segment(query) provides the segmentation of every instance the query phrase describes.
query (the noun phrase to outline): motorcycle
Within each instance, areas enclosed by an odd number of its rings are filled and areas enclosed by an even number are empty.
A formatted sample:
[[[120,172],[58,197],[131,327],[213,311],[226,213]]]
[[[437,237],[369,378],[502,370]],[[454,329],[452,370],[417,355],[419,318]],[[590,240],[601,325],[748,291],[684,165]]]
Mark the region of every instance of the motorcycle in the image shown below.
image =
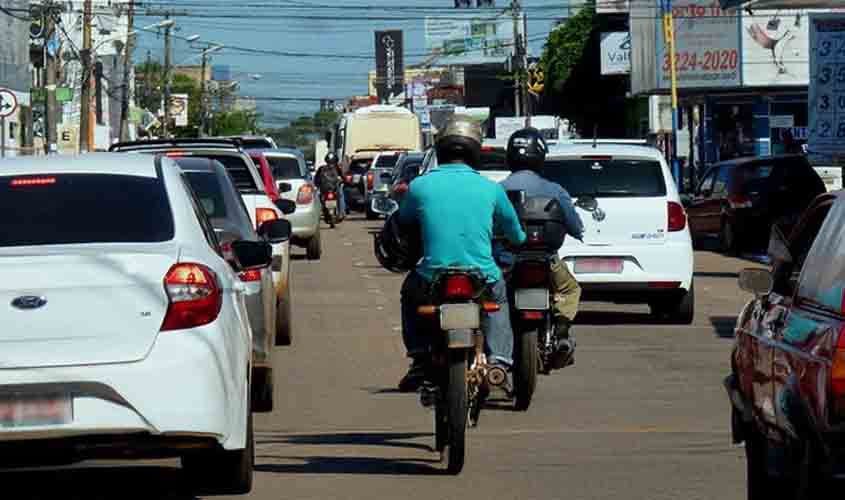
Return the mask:
[[[336,224],[340,221],[337,192],[333,190],[327,190],[325,191],[321,191],[320,196],[325,221],[329,224],[330,228],[335,228]]]
[[[571,347],[566,343],[561,343],[555,332],[551,307],[552,299],[551,266],[552,260],[563,243],[565,233],[564,216],[557,200],[544,197],[526,198],[524,191],[510,191],[508,195],[525,229],[527,240],[520,248],[512,250],[513,260],[511,268],[507,273],[508,290],[511,307],[511,320],[515,338],[514,346],[513,391],[514,408],[518,411],[526,411],[530,405],[536,388],[538,374],[548,375],[554,370],[562,367],[561,359],[570,353],[560,351]]]
[[[434,407],[435,429],[435,448],[441,455],[441,461],[445,461],[448,473],[458,475],[464,467],[466,428],[477,426],[482,406],[491,386],[502,386],[506,381],[507,374],[501,368],[488,366],[484,350],[484,336],[480,329],[482,312],[498,311],[499,305],[484,298],[487,287],[484,275],[477,271],[458,268],[442,270],[433,278],[431,293],[433,303],[421,306],[417,309],[421,327],[431,332],[434,339],[428,377],[420,390],[420,403],[427,408]]]

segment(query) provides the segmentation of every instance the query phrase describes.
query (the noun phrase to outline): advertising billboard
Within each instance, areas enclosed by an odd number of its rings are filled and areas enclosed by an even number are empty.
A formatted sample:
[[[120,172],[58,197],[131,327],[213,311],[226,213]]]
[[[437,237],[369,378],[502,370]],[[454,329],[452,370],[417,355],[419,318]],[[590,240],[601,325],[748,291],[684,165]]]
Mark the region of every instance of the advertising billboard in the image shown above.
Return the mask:
[[[806,19],[806,12],[782,10],[761,11],[754,9],[754,15],[742,14],[742,48],[743,84],[750,86],[807,85],[809,77],[809,24]]]
[[[596,2],[596,14],[628,14],[630,6],[629,0],[600,0]]]
[[[172,118],[176,127],[184,127],[188,126],[189,108],[189,94],[172,94],[170,97],[170,110]]]
[[[601,42],[600,46],[601,54],[601,75],[616,75],[629,74],[631,71],[631,37],[629,32],[608,32],[601,34]]]
[[[512,16],[481,11],[472,15],[456,14],[447,16],[430,16],[425,18],[425,42],[426,50],[438,56],[438,65],[469,65],[491,63],[502,63],[513,54],[514,21]]]
[[[399,30],[392,30],[388,31],[375,31],[376,78],[376,89],[379,99],[383,102],[389,101],[391,97],[404,93],[404,71],[403,32]]]
[[[839,164],[845,163],[845,14],[812,14],[810,18],[810,41],[809,126],[808,146],[810,154],[822,156]]]

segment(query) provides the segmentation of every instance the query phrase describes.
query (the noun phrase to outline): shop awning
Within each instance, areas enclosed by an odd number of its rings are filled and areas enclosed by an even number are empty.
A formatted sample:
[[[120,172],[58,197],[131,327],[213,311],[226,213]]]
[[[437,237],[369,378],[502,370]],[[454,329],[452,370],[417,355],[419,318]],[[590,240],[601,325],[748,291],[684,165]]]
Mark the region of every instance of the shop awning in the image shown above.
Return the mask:
[[[842,7],[842,0],[719,0],[723,9],[730,9],[742,7],[765,9],[817,9]]]

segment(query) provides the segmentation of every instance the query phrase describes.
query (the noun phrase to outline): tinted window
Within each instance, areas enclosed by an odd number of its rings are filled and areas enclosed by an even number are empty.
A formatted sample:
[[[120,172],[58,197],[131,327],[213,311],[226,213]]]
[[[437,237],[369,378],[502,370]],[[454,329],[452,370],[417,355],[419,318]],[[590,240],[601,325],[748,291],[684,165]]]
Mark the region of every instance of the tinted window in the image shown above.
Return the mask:
[[[174,238],[174,223],[165,188],[160,179],[117,175],[72,174],[16,178],[0,176],[0,228],[0,247],[34,245],[101,243],[143,243],[168,241]],[[33,185],[26,185],[27,178]]]
[[[237,189],[242,193],[253,192],[251,193],[260,192],[258,188],[255,180],[247,163],[242,157],[233,155],[225,155],[203,154],[202,157],[218,161],[223,164],[230,175]]]
[[[699,183],[698,193],[701,194],[712,193],[715,178],[719,171],[719,167],[715,167],[708,171],[705,175],[704,179]]]
[[[369,168],[371,160],[355,160],[350,164],[349,171],[354,174],[362,174],[366,172]]]
[[[723,166],[718,169],[718,173],[712,190],[713,194],[717,196],[723,196],[728,194],[728,187],[733,168],[728,166]]]
[[[543,173],[544,177],[563,186],[574,197],[589,195],[607,197],[658,197],[665,196],[667,191],[660,162],[649,160],[578,160],[546,161]]]
[[[818,223],[824,222],[818,235],[813,231],[806,237],[797,239],[791,250],[797,266],[804,264],[799,284],[798,295],[836,313],[841,313],[845,288],[845,233],[842,229],[845,222],[845,205],[839,201],[826,213],[821,209]],[[805,221],[805,226],[814,226],[813,221]],[[805,260],[803,254],[805,248],[810,248]],[[801,235],[809,231],[801,231]]]
[[[271,140],[264,138],[240,138],[241,146],[247,149],[270,149],[275,147],[275,144]]]
[[[227,214],[227,210],[220,183],[216,175],[212,173],[198,172],[186,172],[186,176],[200,204],[209,218],[225,218]]]
[[[773,175],[775,168],[773,164],[769,163],[759,163],[743,165],[735,169],[735,182],[740,191],[745,193],[752,192],[758,192],[765,189]]]
[[[377,160],[375,167],[378,168],[393,168],[398,160],[399,156],[397,153],[392,155],[380,155]]]
[[[405,182],[408,183],[418,176],[419,174],[422,162],[421,160],[409,160],[404,164],[401,172],[400,179]]]
[[[303,177],[298,160],[291,157],[265,156],[270,165],[274,176],[277,179],[299,179]]]
[[[481,166],[475,170],[484,171],[505,171],[509,170],[506,159],[506,150],[499,148],[483,150],[481,153]]]

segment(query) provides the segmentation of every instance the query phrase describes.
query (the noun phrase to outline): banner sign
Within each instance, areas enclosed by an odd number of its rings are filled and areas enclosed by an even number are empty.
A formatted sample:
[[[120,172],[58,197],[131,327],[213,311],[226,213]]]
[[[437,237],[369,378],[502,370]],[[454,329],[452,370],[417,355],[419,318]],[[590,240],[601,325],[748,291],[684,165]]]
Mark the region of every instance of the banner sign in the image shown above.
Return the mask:
[[[831,158],[838,164],[845,163],[845,14],[810,14],[810,43],[809,128],[808,148],[811,155],[821,155]]]
[[[631,71],[631,37],[629,32],[609,32],[601,34],[601,42],[600,46],[601,54],[601,75],[616,75],[629,74]]]
[[[754,15],[742,14],[742,58],[743,86],[807,85],[809,77],[809,26],[805,19],[806,12],[794,10],[774,10],[766,11],[754,9]]]
[[[737,13],[727,13],[711,0],[674,0],[673,5],[675,50],[675,61],[677,70],[678,88],[739,87],[741,82],[740,40],[738,35],[740,27],[740,18]],[[658,41],[658,79],[660,88],[669,88],[671,84],[670,66],[671,60],[666,50],[665,36],[660,19],[657,19]]]
[[[442,66],[453,65],[468,65],[490,63],[502,63],[513,54],[514,22],[512,15],[494,15],[488,12],[474,15],[452,15],[448,17],[438,17],[430,16],[425,19],[425,49],[438,57],[437,63]]]
[[[375,31],[376,77],[376,88],[379,99],[384,103],[392,97],[404,93],[404,67],[403,34],[402,30],[393,30],[389,31]]]
[[[171,94],[170,99],[170,108],[171,116],[175,123],[175,127],[184,127],[188,126],[189,108],[189,98],[188,94]]]

